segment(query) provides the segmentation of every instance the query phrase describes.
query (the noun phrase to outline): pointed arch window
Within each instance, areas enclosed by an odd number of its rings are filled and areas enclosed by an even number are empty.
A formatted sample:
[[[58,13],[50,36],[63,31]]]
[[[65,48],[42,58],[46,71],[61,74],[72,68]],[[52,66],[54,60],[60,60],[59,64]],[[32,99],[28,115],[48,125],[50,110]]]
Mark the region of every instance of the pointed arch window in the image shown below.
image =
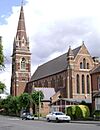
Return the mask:
[[[40,80],[38,85],[40,86],[38,87],[42,87],[42,84]]]
[[[80,84],[79,79],[80,81],[79,76],[79,74],[77,74],[76,79],[76,81],[77,93],[80,93]]]
[[[82,62],[80,62],[80,69],[84,68],[83,67]]]
[[[87,93],[90,93],[90,84],[89,79],[89,75],[87,75]]]
[[[44,87],[48,87],[48,82],[49,81],[45,80],[44,85]]]
[[[85,79],[83,74],[82,77],[82,93],[85,93]]]
[[[89,63],[87,63],[87,69],[89,69]]]
[[[24,70],[26,69],[26,61],[24,57],[23,57],[21,61],[21,69]]]
[[[59,79],[59,87],[63,87],[63,76],[62,78],[60,74]]]
[[[54,78],[52,78],[51,83],[51,87],[55,88],[55,82]]]
[[[97,88],[100,92],[100,76],[98,76],[97,81],[97,86],[98,84]]]
[[[83,69],[86,69],[86,59],[84,57],[83,62]]]

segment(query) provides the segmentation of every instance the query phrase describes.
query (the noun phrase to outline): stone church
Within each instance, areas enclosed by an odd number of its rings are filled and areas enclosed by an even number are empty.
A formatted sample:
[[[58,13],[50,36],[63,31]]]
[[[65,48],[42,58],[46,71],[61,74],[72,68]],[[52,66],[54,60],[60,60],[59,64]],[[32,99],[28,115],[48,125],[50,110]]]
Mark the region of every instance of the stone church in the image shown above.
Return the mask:
[[[24,17],[23,4],[21,7],[19,19],[18,24],[17,31],[16,35],[14,39],[13,46],[12,63],[12,68],[11,85],[11,95],[16,96],[17,96],[23,93],[24,91],[25,93],[26,87],[26,83],[30,80],[31,72],[31,55],[29,47],[29,40],[26,33],[25,21]]]
[[[13,44],[12,64],[11,89],[11,95],[16,96],[20,95],[24,92],[32,92],[34,88],[46,88],[46,92],[48,87],[48,92],[51,88],[55,90],[55,95],[59,93],[58,97],[56,96],[50,95],[52,96],[48,98],[57,97],[55,98],[61,97],[59,98],[73,99],[78,100],[76,99],[87,100],[91,100],[91,81],[90,70],[92,70],[94,66],[98,64],[98,60],[97,62],[90,54],[84,43],[84,42],[78,47],[74,49],[73,50],[70,46],[67,52],[57,57],[56,58],[45,63],[41,65],[36,69],[35,73],[31,76],[31,55],[29,45],[29,40],[27,36],[25,24],[24,14],[23,5],[21,7],[20,13],[17,30],[16,36],[15,36]]]

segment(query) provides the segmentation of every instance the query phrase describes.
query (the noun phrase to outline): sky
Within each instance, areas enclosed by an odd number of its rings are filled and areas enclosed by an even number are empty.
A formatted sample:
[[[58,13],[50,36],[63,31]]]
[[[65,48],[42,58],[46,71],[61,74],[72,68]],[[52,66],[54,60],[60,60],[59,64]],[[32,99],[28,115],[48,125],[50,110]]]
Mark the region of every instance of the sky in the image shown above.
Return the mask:
[[[100,4],[100,0],[24,0],[24,10],[26,29],[27,34],[29,38],[30,44],[30,50],[32,54],[31,59],[31,75],[32,75],[38,66],[64,53],[68,51],[69,45],[73,49],[81,45],[83,40],[91,56],[95,56],[100,57]],[[19,16],[21,3],[21,0],[1,0],[0,3],[0,36],[2,36],[3,48],[5,57],[5,69],[4,71],[0,71],[0,81],[2,81],[7,86],[7,90],[5,91],[9,92],[10,90],[11,72],[11,58],[13,47],[13,41],[16,34]]]

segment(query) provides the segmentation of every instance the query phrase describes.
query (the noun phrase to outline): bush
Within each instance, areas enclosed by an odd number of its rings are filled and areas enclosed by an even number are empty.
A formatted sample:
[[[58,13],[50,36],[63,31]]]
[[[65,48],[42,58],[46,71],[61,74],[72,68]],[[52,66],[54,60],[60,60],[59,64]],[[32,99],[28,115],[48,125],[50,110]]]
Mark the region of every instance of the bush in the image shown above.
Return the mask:
[[[66,109],[65,113],[69,115],[69,117],[70,115],[72,119],[83,119],[84,117],[84,119],[88,117],[89,117],[90,113],[89,108],[85,105],[74,105],[72,106],[71,106],[67,108]]]
[[[75,118],[76,106],[75,105],[71,106],[67,108],[66,107],[65,113],[71,116],[72,119],[76,119]]]
[[[95,117],[100,117],[100,110],[95,110],[93,113],[93,115],[97,116]]]
[[[90,116],[90,112],[89,108],[85,105],[78,105],[81,110],[82,114],[82,118],[86,118]]]
[[[76,110],[75,115],[76,119],[81,119],[83,117],[82,110],[79,106],[80,105],[76,105]]]

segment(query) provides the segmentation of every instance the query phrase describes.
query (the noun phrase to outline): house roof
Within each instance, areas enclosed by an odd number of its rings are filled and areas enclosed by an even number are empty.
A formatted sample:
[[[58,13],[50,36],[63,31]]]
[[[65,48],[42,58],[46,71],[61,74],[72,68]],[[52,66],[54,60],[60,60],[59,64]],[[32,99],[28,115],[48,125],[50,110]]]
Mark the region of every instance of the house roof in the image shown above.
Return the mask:
[[[45,77],[51,75],[58,73],[62,71],[66,70],[67,66],[67,53],[66,53],[62,55],[48,62],[47,62],[44,64],[38,67],[33,75],[32,74],[31,81],[34,81]],[[75,58],[81,47],[80,45],[79,47],[78,47],[73,50],[72,50],[74,55],[74,59]]]
[[[51,97],[56,93],[54,88],[45,88],[41,87],[43,88],[39,87],[35,87],[34,89],[37,91],[42,91],[44,95],[44,99],[42,100],[50,100],[50,96]]]
[[[91,74],[98,73],[100,72],[100,64],[99,62],[98,66],[95,67],[91,72]]]
[[[100,91],[99,91],[95,93],[94,92],[93,97],[98,97],[96,98],[100,97]]]
[[[58,100],[53,103],[53,104],[58,101],[61,100],[69,102],[77,103],[81,103],[83,101],[87,103],[92,103],[91,99],[82,99],[70,98],[59,98]]]

